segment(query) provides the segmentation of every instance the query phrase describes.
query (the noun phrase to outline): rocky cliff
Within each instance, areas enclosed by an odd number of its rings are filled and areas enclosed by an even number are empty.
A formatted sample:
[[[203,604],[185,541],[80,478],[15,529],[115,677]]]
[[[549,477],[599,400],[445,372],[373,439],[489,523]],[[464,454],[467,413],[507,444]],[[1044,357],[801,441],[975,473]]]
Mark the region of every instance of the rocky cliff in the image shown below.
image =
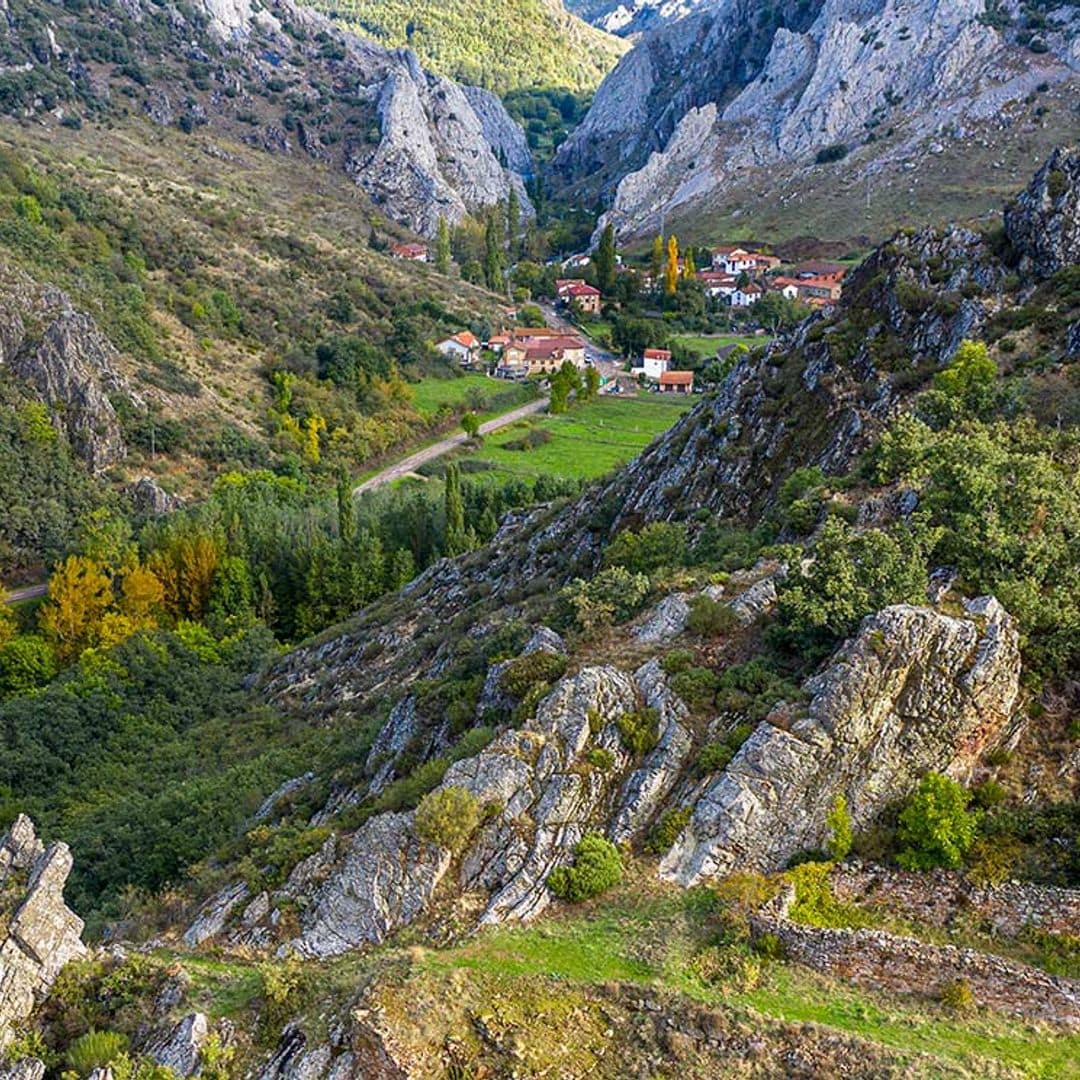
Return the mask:
[[[736,869],[781,870],[795,852],[822,849],[827,838],[826,815],[837,793],[845,796],[857,829],[869,825],[889,801],[903,797],[925,771],[943,772],[965,781],[973,764],[1010,718],[1019,690],[1020,660],[1017,629],[995,600],[985,598],[966,604],[966,617],[956,618],[913,607],[891,608],[865,619],[857,637],[804,687],[812,697],[804,715],[782,705],[750,736],[728,768],[699,798],[688,827],[661,863],[660,874],[689,886],[704,877],[722,876]]]
[[[986,130],[1021,126],[1012,115],[1036,89],[1063,87],[1064,103],[1074,100],[1080,63],[1075,9],[1060,7],[1035,30],[1027,29],[1019,5],[1007,4],[1012,21],[987,19],[984,1],[898,3],[893,0],[828,0],[809,5],[775,6],[775,19],[755,20],[745,4],[718,2],[643,39],[603,84],[587,118],[561,149],[556,164],[564,178],[573,183],[597,171],[614,197],[609,218],[624,235],[657,229],[662,212],[701,210],[747,183],[747,170],[798,166],[787,179],[805,189],[794,177],[814,168],[817,154],[854,155],[842,165],[843,173],[879,178],[911,168],[920,157],[978,146]]]
[[[117,352],[89,314],[75,310],[68,295],[53,287],[36,285],[26,275],[0,264],[0,289],[3,293],[3,303],[0,307],[0,363],[24,379],[34,394],[50,408],[57,428],[66,436],[76,454],[94,471],[101,471],[121,459],[126,451],[117,413],[109,396],[120,392],[131,398],[131,391],[116,369]]]
[[[4,918],[0,926],[0,1049],[11,1039],[13,1026],[27,1019],[43,998],[64,966],[86,952],[80,938],[84,923],[64,905],[63,890],[72,866],[72,857],[65,843],[55,843],[46,848],[37,837],[32,821],[20,814],[0,843],[0,905]]]
[[[10,57],[20,60],[19,88],[5,99],[7,112],[48,117],[47,123],[110,110],[131,97],[152,120],[192,132],[206,124],[275,153],[306,155],[339,165],[391,216],[419,232],[434,235],[440,215],[455,222],[472,209],[504,201],[513,187],[528,207],[521,178],[532,170],[525,136],[492,94],[470,91],[424,70],[409,51],[387,49],[338,28],[327,18],[290,0],[261,5],[213,0],[166,12],[155,4],[138,2],[97,12],[92,25],[80,11],[43,0],[27,9],[10,8],[0,30]],[[124,40],[123,63],[102,63],[101,50],[87,43],[100,31]],[[43,80],[51,86],[47,98],[32,91]],[[41,47],[37,34],[48,26],[48,46]]]
[[[586,20],[610,33],[631,37],[656,29],[663,25],[685,17],[696,10],[716,5],[719,0],[568,0],[567,8]]]
[[[887,805],[910,790],[926,770],[965,777],[988,746],[1001,736],[1015,708],[1020,676],[1018,633],[1011,619],[991,597],[967,603],[963,617],[941,615],[930,608],[893,607],[868,618],[858,633],[804,689],[810,704],[778,704],[729,764],[703,786],[689,771],[696,738],[690,711],[672,690],[656,658],[641,665],[633,673],[598,665],[561,679],[520,730],[503,730],[485,750],[450,766],[439,787],[469,791],[481,809],[481,823],[460,854],[418,834],[413,812],[375,814],[348,837],[332,837],[319,852],[298,865],[277,894],[252,898],[241,884],[229,886],[208,904],[187,934],[192,944],[220,936],[229,926],[233,945],[267,944],[277,936],[281,908],[299,902],[301,932],[286,947],[309,957],[327,957],[379,942],[456,896],[469,896],[476,923],[501,923],[535,919],[552,902],[546,881],[554,868],[571,862],[575,846],[587,832],[601,832],[617,843],[640,841],[663,808],[677,805],[693,810],[689,824],[660,865],[661,876],[689,885],[739,869],[777,871],[798,851],[822,847],[826,837],[826,815],[838,793],[845,794],[856,827],[869,827]],[[648,717],[651,749],[635,755],[621,733],[628,716]],[[383,745],[380,761],[415,745],[422,731],[415,725]],[[356,801],[336,798],[325,820]],[[496,680],[505,679],[506,663],[491,668]]]

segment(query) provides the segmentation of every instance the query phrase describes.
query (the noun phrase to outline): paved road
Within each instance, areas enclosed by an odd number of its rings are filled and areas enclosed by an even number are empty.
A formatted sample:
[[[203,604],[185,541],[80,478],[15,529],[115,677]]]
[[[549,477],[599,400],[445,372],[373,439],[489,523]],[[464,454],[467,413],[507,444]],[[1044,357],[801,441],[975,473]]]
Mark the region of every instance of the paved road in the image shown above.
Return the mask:
[[[422,449],[400,460],[362,483],[354,489],[354,496],[373,490],[413,473],[421,466],[466,443],[469,436],[461,432]],[[481,424],[479,431],[483,436],[547,409],[548,402],[546,398],[542,398]]]
[[[597,345],[585,334],[567,319],[548,302],[540,302],[538,305],[551,327],[581,338],[586,344],[586,357],[599,371],[608,381],[624,371],[624,363],[621,358]]]
[[[3,597],[2,603],[13,604],[26,600],[43,597],[47,594],[48,588],[47,584],[40,584],[12,590],[6,593]]]

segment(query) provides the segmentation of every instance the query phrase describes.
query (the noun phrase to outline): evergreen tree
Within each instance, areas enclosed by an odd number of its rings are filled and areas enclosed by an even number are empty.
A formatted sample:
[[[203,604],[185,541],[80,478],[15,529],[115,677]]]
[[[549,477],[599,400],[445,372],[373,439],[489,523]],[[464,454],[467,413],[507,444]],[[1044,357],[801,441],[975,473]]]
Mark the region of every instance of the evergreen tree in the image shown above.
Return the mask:
[[[338,533],[343,543],[350,544],[355,536],[356,528],[355,502],[353,497],[352,486],[346,473],[343,469],[339,474],[337,486]]]
[[[610,294],[614,287],[616,279],[616,249],[614,228],[610,221],[603,230],[599,244],[593,260],[597,278],[597,286],[604,295]]]
[[[459,555],[468,550],[468,537],[465,524],[464,503],[461,488],[459,467],[455,464],[450,464],[447,469],[445,482],[446,554],[451,557]]]
[[[503,287],[503,263],[500,233],[496,214],[492,212],[488,215],[485,233],[485,255],[483,271],[485,284],[492,291],[501,291]]]
[[[679,276],[678,261],[678,240],[673,234],[669,239],[667,245],[667,262],[665,270],[665,293],[672,296],[677,292]]]
[[[446,275],[450,273],[451,253],[451,243],[449,227],[445,217],[440,216],[438,222],[438,229],[436,245],[436,255],[435,262],[436,270],[441,274]]]
[[[511,184],[507,205],[507,248],[511,262],[516,262],[521,226],[521,208],[519,198],[516,190]]]

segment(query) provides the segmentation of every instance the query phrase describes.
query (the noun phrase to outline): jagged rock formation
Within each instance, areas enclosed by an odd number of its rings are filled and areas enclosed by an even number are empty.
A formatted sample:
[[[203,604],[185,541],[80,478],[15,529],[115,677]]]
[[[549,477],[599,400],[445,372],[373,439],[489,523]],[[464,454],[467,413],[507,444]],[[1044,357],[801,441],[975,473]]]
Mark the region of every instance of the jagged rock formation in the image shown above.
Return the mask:
[[[1020,103],[1039,86],[1065,84],[1080,72],[1075,12],[1061,7],[1040,34],[1037,54],[1015,43],[1013,30],[990,26],[983,0],[899,2],[892,0],[818,0],[813,4],[774,5],[769,17],[758,19],[756,4],[733,0],[715,3],[647,37],[628,54],[600,88],[588,117],[562,146],[555,164],[569,182],[597,175],[615,198],[608,218],[623,235],[657,229],[661,214],[701,204],[744,183],[746,168],[790,162],[813,165],[816,152],[835,145],[859,146],[869,131],[890,131],[889,138],[843,166],[876,173],[885,161],[903,163],[923,148],[937,154],[981,125],[999,123],[1006,108]]]
[[[126,450],[118,417],[108,395],[131,392],[116,370],[117,353],[90,315],[75,310],[67,294],[51,286],[38,286],[22,273],[0,264],[0,290],[4,295],[4,305],[0,312],[0,363],[22,377],[53,412],[55,425],[65,434],[73,449],[94,471],[102,470],[124,457]]]
[[[506,200],[513,187],[526,213],[531,211],[521,178],[533,170],[524,132],[508,115],[497,98],[483,91],[466,91],[452,81],[427,73],[409,51],[388,49],[338,28],[331,20],[291,0],[257,4],[244,0],[202,0],[190,7],[165,11],[148,0],[133,1],[95,14],[103,30],[119,35],[154,74],[126,85],[154,123],[177,124],[189,131],[207,124],[274,153],[303,154],[340,165],[390,216],[419,232],[434,236],[440,215],[455,223],[470,210]],[[69,92],[63,111],[78,111],[78,101],[108,110],[115,82],[127,79],[122,71],[89,75],[80,13],[47,0],[40,0],[34,22],[12,11],[5,31],[10,54],[25,58],[26,70],[47,69],[56,86],[67,79]],[[205,66],[207,83],[194,94],[185,67],[191,61]],[[47,53],[37,47],[36,26],[48,18],[55,47]],[[290,100],[273,101],[288,86]]]
[[[1029,269],[1040,278],[1048,277],[1066,267],[1080,264],[1080,148],[1058,148],[1045,163],[1029,186],[1005,211],[1005,223],[1008,237],[1024,269]]]
[[[0,894],[4,912],[10,915],[0,926],[0,1048],[10,1039],[13,1025],[28,1018],[46,994],[63,967],[86,951],[81,941],[83,923],[64,903],[63,890],[72,866],[70,850],[64,843],[55,843],[45,848],[37,837],[33,824],[25,815],[19,815],[0,844]]]
[[[1020,659],[1016,626],[993,598],[984,598],[966,604],[967,617],[957,618],[910,606],[893,607],[865,619],[858,635],[806,689],[813,696],[804,716],[781,705],[752,735],[723,774],[703,794],[684,833],[661,863],[661,875],[686,885],[739,868],[772,872],[782,868],[793,853],[825,846],[826,815],[837,793],[845,794],[856,829],[871,824],[887,802],[905,795],[925,771],[944,772],[962,778],[1009,718],[1019,692]]]
[[[167,1035],[152,1044],[147,1050],[147,1055],[160,1065],[172,1069],[179,1077],[190,1077],[199,1071],[201,1051],[209,1035],[208,1017],[202,1013],[193,1013],[180,1020]]]
[[[566,7],[584,19],[610,33],[631,36],[650,31],[686,16],[694,11],[716,3],[716,0],[568,0]]]

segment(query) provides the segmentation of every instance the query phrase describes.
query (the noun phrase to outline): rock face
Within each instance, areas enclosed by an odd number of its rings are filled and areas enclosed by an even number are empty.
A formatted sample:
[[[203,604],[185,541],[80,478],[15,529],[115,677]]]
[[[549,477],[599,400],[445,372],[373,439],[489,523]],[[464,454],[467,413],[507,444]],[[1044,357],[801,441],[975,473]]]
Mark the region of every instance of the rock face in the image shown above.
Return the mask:
[[[654,30],[663,25],[685,17],[695,11],[715,4],[717,0],[567,0],[565,7],[592,24],[610,33],[626,36],[630,36]]]
[[[1021,103],[1038,85],[1064,83],[1080,72],[1076,50],[1077,14],[1065,13],[1040,39],[1045,47],[1036,55],[1014,41],[1014,31],[986,26],[984,0],[816,0],[812,3],[772,5],[767,16],[750,0],[718,0],[642,39],[601,86],[588,116],[560,149],[555,165],[570,183],[596,174],[616,197],[608,218],[623,235],[655,230],[661,215],[742,186],[747,168],[791,162],[813,165],[816,152],[831,145],[862,145],[867,130],[890,130],[890,141],[859,154],[869,173],[885,162],[899,165],[921,151],[938,154],[959,132],[999,121],[1007,106]],[[850,160],[844,169],[862,168]]]
[[[209,1034],[208,1017],[202,1013],[194,1013],[180,1020],[168,1035],[148,1048],[147,1054],[160,1065],[172,1069],[178,1076],[187,1077],[194,1075],[199,1070],[201,1049]]]
[[[1065,267],[1080,264],[1080,148],[1058,148],[1045,163],[1027,189],[1005,211],[1005,222],[1007,235],[1022,264],[1040,278],[1048,277]]]
[[[88,314],[74,310],[68,296],[57,288],[36,286],[25,275],[0,265],[0,287],[5,299],[0,315],[0,362],[24,379],[52,411],[58,427],[63,431],[75,452],[96,472],[120,460],[127,453],[118,419],[108,394],[129,391],[116,370],[117,353]]]
[[[525,214],[532,213],[521,179],[534,171],[525,135],[492,93],[464,88],[424,70],[410,51],[389,49],[345,31],[323,15],[292,0],[204,0],[167,10],[151,0],[130,0],[95,14],[95,27],[125,40],[134,63],[154,68],[153,76],[125,86],[118,72],[99,78],[87,76],[86,25],[79,13],[44,0],[44,12],[11,11],[7,23],[8,62],[56,80],[68,79],[72,110],[82,101],[93,111],[109,111],[116,91],[130,89],[133,101],[154,123],[178,124],[188,131],[205,124],[274,154],[303,154],[338,166],[371,196],[380,212],[421,233],[434,236],[440,215],[453,224],[471,211],[503,202],[516,189]],[[205,66],[207,83],[194,94],[185,70],[192,60]],[[59,55],[44,55],[39,46],[39,19],[48,25]],[[288,83],[289,103],[273,100]]]
[[[64,903],[63,890],[72,866],[71,853],[65,844],[55,843],[44,849],[29,819],[20,814],[0,845],[0,890],[5,902],[15,898],[16,904],[4,929],[0,947],[0,1048],[10,1039],[13,1025],[28,1018],[43,998],[66,963],[84,954],[86,950],[81,941],[83,923]]]
[[[857,636],[824,671],[805,685],[812,698],[805,715],[791,719],[790,710],[780,706],[752,735],[723,774],[704,792],[686,829],[660,866],[662,876],[686,885],[736,869],[779,870],[797,851],[822,848],[827,837],[825,817],[837,793],[845,794],[856,829],[871,823],[887,802],[905,794],[927,770],[962,777],[1009,718],[1019,692],[1020,659],[1015,624],[992,597],[969,602],[965,618],[953,618],[928,609],[900,605],[866,618]]]

